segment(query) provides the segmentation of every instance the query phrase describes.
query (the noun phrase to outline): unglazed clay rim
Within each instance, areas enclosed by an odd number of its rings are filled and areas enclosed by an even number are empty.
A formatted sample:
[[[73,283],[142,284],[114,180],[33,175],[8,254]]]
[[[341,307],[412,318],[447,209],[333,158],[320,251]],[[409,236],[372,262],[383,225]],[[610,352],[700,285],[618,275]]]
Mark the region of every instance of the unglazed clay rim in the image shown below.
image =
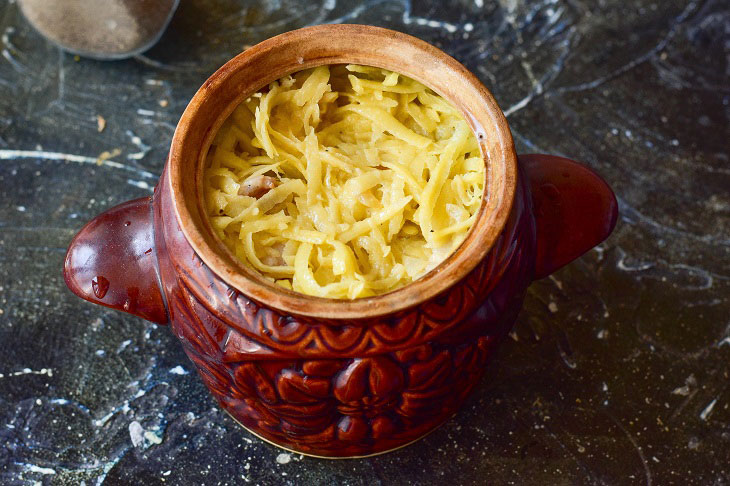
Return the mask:
[[[383,28],[348,24],[309,27],[282,34],[264,41],[233,58],[212,75],[197,92],[183,114],[174,134],[168,163],[169,181],[174,209],[184,235],[204,263],[229,285],[248,297],[269,307],[290,314],[335,320],[363,319],[391,314],[417,305],[443,292],[464,278],[486,255],[500,234],[510,213],[516,187],[517,163],[513,142],[506,119],[491,93],[462,65],[442,51],[427,43],[409,35]],[[492,143],[491,151],[498,155],[486,161],[486,194],[477,218],[465,240],[447,259],[420,279],[386,294],[352,300],[331,299],[311,296],[287,290],[268,281],[234,257],[212,230],[203,206],[201,181],[202,167],[208,147],[221,124],[241,101],[271,82],[293,72],[321,65],[353,63],[390,69],[413,78],[430,87],[452,103],[465,117],[478,139],[483,158],[487,157],[488,143]],[[224,100],[227,106],[219,110],[215,122],[202,128],[199,113],[207,103],[216,103]],[[238,86],[238,93],[233,93],[224,86],[245,75],[260,76],[256,85]],[[192,143],[190,139],[197,136],[194,130],[204,131],[204,142]],[[195,174],[186,173],[183,169],[185,162],[195,164]]]

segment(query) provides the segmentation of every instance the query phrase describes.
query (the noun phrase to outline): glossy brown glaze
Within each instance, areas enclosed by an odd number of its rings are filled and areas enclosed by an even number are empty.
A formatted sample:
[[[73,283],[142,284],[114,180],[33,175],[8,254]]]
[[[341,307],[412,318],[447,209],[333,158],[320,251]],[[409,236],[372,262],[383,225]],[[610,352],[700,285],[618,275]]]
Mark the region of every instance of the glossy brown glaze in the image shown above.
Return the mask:
[[[221,406],[251,431],[276,444],[303,453],[327,457],[363,456],[398,448],[428,433],[454,413],[477,383],[498,344],[511,329],[530,281],[564,265],[604,239],[615,224],[616,201],[606,183],[588,169],[567,159],[529,155],[519,170],[506,122],[490,94],[454,60],[432,47],[402,34],[359,26],[326,26],[289,33],[258,45],[222,68],[200,90],[179,122],[169,159],[153,198],[154,223],[150,220],[148,199],[133,201],[105,213],[84,228],[71,244],[65,270],[70,289],[88,300],[124,310],[157,322],[165,321],[164,300],[171,325],[198,372]],[[288,72],[329,62],[358,62],[396,70],[429,84],[463,110],[478,135],[489,171],[487,193],[476,225],[458,251],[424,278],[390,294],[347,302],[298,295],[270,285],[232,259],[201,218],[200,186],[197,180],[211,136],[239,99]],[[149,294],[142,313],[140,305],[124,308],[131,291],[122,291],[130,280],[142,284]],[[131,214],[145,227],[134,233],[123,233]],[[110,284],[100,298],[93,291],[107,285],[95,276],[100,275]],[[157,287],[157,261],[164,299]],[[148,258],[147,247],[152,248],[158,260]],[[383,52],[367,54],[377,45]],[[108,241],[119,241],[109,252]]]
[[[513,210],[504,229],[491,251],[462,281],[440,295],[395,315],[342,320],[319,319],[283,313],[250,299],[217,277],[195,252],[181,232],[175,218],[165,218],[171,208],[166,172],[155,199],[158,248],[166,248],[160,255],[161,273],[170,306],[172,327],[205,382],[224,409],[253,432],[277,444],[303,453],[332,457],[368,455],[396,448],[419,438],[452,415],[478,381],[497,344],[510,329],[520,307],[534,268],[535,233],[528,195],[520,182]]]
[[[75,294],[91,302],[126,312],[160,324],[168,322],[163,296],[160,290],[152,222],[152,201],[150,196],[121,204],[101,214],[82,228],[71,242],[65,259],[64,276],[66,284]]]
[[[519,164],[525,172],[530,186],[537,229],[537,241],[535,279],[539,279],[549,275],[580,256],[608,237],[614,229],[618,215],[618,204],[612,191],[606,182],[597,174],[588,168],[572,160],[557,156],[538,154],[519,155]]]

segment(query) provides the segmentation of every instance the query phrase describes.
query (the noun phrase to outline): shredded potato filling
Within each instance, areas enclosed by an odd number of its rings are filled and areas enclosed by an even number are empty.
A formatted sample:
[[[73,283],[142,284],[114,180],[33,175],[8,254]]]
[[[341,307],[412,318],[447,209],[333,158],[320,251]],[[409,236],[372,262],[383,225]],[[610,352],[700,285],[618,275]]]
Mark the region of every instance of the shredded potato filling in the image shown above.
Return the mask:
[[[331,298],[354,299],[388,292],[412,282],[442,262],[467,236],[481,204],[485,182],[485,168],[475,136],[459,112],[433,91],[405,76],[379,68],[351,65],[321,66],[282,78],[241,103],[219,130],[209,152],[204,177],[206,205],[213,229],[238,258],[278,285],[305,294]]]

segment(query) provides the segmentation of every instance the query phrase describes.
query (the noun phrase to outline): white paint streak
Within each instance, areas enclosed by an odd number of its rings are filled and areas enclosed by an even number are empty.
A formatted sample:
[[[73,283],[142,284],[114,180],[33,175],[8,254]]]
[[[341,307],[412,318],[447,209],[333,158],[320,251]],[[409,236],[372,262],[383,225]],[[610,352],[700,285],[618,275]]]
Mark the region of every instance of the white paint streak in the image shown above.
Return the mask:
[[[104,464],[102,470],[102,474],[97,478],[96,482],[96,486],[101,486],[104,482],[110,470],[120,461],[124,454],[125,450],[119,456],[108,462]]]
[[[535,95],[534,93],[531,93],[525,97],[521,100],[513,105],[503,112],[505,117],[507,117],[516,112],[520,110],[526,106],[531,102]]]
[[[16,463],[24,468],[28,472],[38,473],[46,475],[55,475],[56,473],[55,469],[41,467],[34,464],[20,463]]]
[[[614,417],[607,413],[606,414],[616,425],[624,434],[632,445],[637,453],[642,464],[644,470],[646,483],[647,486],[652,486],[653,482],[652,474],[650,468],[642,449],[639,445],[636,440],[626,428]]]
[[[700,414],[700,416],[701,420],[706,421],[713,410],[717,402],[717,398],[715,398],[704,408]]]
[[[149,442],[152,444],[159,444],[162,442],[162,438],[155,433],[151,431],[145,431],[144,434],[144,438]]]
[[[97,162],[97,157],[91,157],[79,155],[35,150],[18,150],[0,149],[0,160],[33,159],[39,159],[72,162],[82,164],[99,165]],[[131,172],[146,178],[154,179],[158,179],[158,176],[150,172],[133,167],[111,160],[104,160],[100,165]]]
[[[127,179],[127,184],[143,189],[151,191],[155,188],[152,186],[146,182],[142,181],[138,181],[130,179]]]
[[[65,78],[64,55],[63,51],[59,48],[58,69],[58,78],[57,82],[58,96],[58,101],[62,103],[65,95]]]
[[[119,346],[116,351],[116,354],[118,354],[124,350],[124,349],[130,345],[132,341],[130,340],[124,340]]]
[[[134,160],[140,160],[150,151],[151,147],[143,142],[142,139],[130,130],[126,131],[127,136],[129,136],[131,141],[139,150],[138,152],[127,155],[127,159]]]
[[[25,368],[19,371],[7,373],[6,374],[0,373],[0,378],[11,377],[26,375],[32,374],[37,375],[45,375],[51,377],[53,376],[53,371],[50,369],[43,368],[40,370],[33,370],[29,368]]]
[[[409,11],[405,11],[403,15],[403,22],[406,24],[412,24],[434,28],[441,28],[445,30],[450,33],[453,33],[457,31],[459,27],[456,24],[419,17],[411,17]]]
[[[134,421],[129,424],[128,428],[130,437],[132,444],[135,448],[139,446],[144,443],[144,429],[138,421]]]
[[[179,365],[169,370],[171,371],[168,371],[172,374],[181,375],[187,375],[190,373],[189,372]]]

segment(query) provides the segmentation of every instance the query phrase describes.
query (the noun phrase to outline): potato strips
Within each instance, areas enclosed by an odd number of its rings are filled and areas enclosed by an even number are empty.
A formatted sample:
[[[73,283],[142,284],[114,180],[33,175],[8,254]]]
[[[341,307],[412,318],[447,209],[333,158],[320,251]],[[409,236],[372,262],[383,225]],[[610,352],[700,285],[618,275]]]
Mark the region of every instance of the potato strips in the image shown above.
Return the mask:
[[[434,91],[402,75],[375,67],[332,65],[302,71],[280,79],[241,103],[224,123],[210,149],[204,174],[205,202],[212,227],[231,251],[241,260],[278,285],[305,294],[328,298],[353,299],[385,293],[416,280],[447,258],[465,238],[478,213],[484,193],[485,167],[475,136],[460,113]]]

